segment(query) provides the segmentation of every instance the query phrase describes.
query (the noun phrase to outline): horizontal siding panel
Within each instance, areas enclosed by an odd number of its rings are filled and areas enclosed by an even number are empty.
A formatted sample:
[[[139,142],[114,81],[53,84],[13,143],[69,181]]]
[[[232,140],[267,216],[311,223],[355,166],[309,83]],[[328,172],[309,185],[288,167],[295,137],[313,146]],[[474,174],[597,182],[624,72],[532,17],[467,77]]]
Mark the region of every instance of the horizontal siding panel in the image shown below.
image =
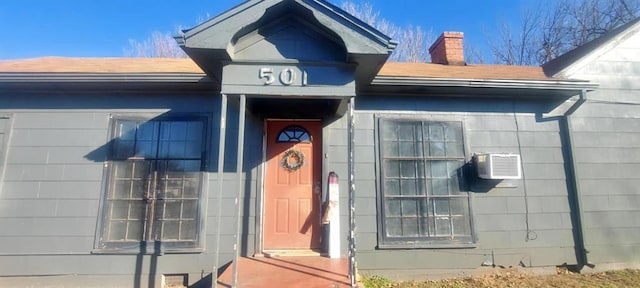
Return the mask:
[[[57,129],[61,128],[68,129],[77,129],[81,130],[86,129],[107,129],[109,122],[109,113],[78,112],[77,110],[60,110],[62,111],[50,112],[28,112],[16,114],[15,129]]]
[[[0,218],[0,225],[5,231],[0,238],[8,236],[14,237],[19,236],[41,237],[51,239],[52,236],[59,237],[79,236],[94,237],[96,230],[97,217],[66,217],[68,218],[58,217],[34,218],[35,214],[32,218]]]
[[[517,147],[518,141],[517,137],[515,132],[509,132],[487,131],[472,131],[467,134],[468,144],[469,142],[472,147],[477,146],[505,147]]]
[[[12,146],[33,147],[95,147],[97,148],[107,144],[107,130],[103,129],[19,129],[14,129],[12,140]]]
[[[638,113],[638,107],[635,105],[615,104],[615,99],[608,99],[609,103],[602,103],[588,102],[584,104],[577,110],[576,114],[576,118],[581,117],[594,117],[617,118],[625,118],[636,119],[640,118],[640,113]],[[639,80],[639,86],[640,84],[640,78]]]
[[[635,195],[598,195],[590,196],[592,195],[582,197],[583,209],[586,212],[620,211],[636,211],[640,205],[640,193]]]
[[[526,183],[527,191],[529,196],[564,196],[568,195],[567,190],[567,185],[566,180],[562,179],[550,180],[543,180],[527,179],[525,183]]]
[[[640,211],[636,210],[634,211],[610,211],[590,212],[584,213],[584,227],[589,229],[590,228],[631,228],[635,227],[640,229]]]
[[[640,133],[640,118],[629,118],[607,117],[603,118],[581,117],[572,117],[572,129],[576,132],[590,132],[619,133],[623,132]],[[636,113],[640,115],[640,111]]]
[[[577,166],[578,176],[582,179],[631,179],[638,178],[638,171],[640,171],[640,163],[631,163],[627,164],[623,163],[609,164],[602,163],[592,164],[588,164],[584,163]]]
[[[578,163],[591,164],[601,163],[604,164],[623,164],[640,163],[640,146],[635,148],[575,148],[576,159]]]
[[[605,195],[640,195],[640,179],[636,177],[631,179],[581,179],[580,183],[581,185],[581,193],[586,196]]]
[[[566,179],[564,165],[562,164],[536,164],[531,163],[527,164],[524,164],[523,173],[527,179],[540,179],[538,180],[550,179],[555,180]]]
[[[549,196],[545,197],[529,197],[528,201],[529,213],[570,213],[569,201],[567,196]]]
[[[637,227],[627,228],[615,228],[611,227],[609,228],[585,229],[585,233],[588,245],[636,245],[640,246],[640,231]]]
[[[57,164],[41,165],[7,165],[6,170],[5,181],[102,181],[103,168],[101,163],[95,163],[97,164],[85,165],[61,165]]]
[[[630,133],[618,132],[620,133],[613,132],[609,133],[601,132],[574,132],[574,142],[576,148],[633,148],[637,147],[637,143],[640,143],[640,133]]]
[[[513,115],[505,114],[507,115],[472,115],[465,117],[465,126],[468,131],[516,131],[516,127]]]
[[[522,151],[521,158],[523,163],[540,164],[564,164],[564,157],[562,149],[553,147],[524,147],[520,150]]]
[[[29,237],[0,237],[0,254],[48,254],[65,253],[90,254],[94,244],[94,238],[92,234],[91,236],[83,236]],[[67,273],[78,273],[77,269],[75,272],[69,271],[70,267],[76,266],[76,265],[60,267],[62,263],[68,260],[70,256],[57,256],[53,262],[49,262],[38,264],[44,266],[49,266],[41,269],[37,275],[55,274],[57,270],[61,269],[67,271]],[[33,271],[31,263],[26,270],[18,270],[17,274],[25,273],[25,271]],[[104,262],[113,263],[110,260]],[[2,270],[4,274],[8,270]],[[28,272],[27,273],[35,274],[36,273]],[[5,260],[0,260],[1,263]]]

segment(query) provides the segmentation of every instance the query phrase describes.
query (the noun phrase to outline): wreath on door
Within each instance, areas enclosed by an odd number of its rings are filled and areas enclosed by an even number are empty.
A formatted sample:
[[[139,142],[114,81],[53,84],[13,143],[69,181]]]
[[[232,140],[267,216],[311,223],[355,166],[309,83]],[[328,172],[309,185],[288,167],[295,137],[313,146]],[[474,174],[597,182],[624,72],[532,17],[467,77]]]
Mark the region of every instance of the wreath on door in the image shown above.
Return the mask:
[[[280,162],[281,166],[291,172],[295,171],[301,168],[304,164],[304,154],[297,150],[293,150],[293,149],[286,152],[285,152]]]

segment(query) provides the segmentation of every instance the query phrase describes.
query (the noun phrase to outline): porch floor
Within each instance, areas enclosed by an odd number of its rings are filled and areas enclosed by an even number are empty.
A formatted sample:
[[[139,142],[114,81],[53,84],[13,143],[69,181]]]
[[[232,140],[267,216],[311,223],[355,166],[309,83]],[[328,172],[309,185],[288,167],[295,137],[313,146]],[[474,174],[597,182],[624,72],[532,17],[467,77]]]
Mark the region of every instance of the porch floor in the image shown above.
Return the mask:
[[[270,258],[264,257],[243,257],[238,259],[238,278],[237,287],[245,288],[258,287],[262,288],[267,287],[286,287],[325,288],[350,287],[350,283],[348,275],[348,259],[332,259],[324,257],[293,257],[274,257]],[[218,279],[218,287],[231,287],[233,272],[233,266],[229,266]]]

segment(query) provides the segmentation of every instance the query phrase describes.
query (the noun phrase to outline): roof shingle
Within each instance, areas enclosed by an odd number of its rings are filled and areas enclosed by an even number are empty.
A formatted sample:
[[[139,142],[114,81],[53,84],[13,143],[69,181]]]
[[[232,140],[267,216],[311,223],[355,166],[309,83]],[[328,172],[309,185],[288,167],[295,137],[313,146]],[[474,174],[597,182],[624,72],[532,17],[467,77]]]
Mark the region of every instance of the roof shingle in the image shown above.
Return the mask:
[[[40,58],[13,60],[0,60],[0,73],[91,73],[102,74],[157,73],[204,73],[191,59],[185,58],[81,58],[46,57]],[[378,75],[379,76],[418,78],[478,79],[503,79],[526,80],[554,80],[546,75],[541,67],[527,66],[483,65],[471,65],[461,66],[426,63],[403,63],[391,62],[384,65]]]

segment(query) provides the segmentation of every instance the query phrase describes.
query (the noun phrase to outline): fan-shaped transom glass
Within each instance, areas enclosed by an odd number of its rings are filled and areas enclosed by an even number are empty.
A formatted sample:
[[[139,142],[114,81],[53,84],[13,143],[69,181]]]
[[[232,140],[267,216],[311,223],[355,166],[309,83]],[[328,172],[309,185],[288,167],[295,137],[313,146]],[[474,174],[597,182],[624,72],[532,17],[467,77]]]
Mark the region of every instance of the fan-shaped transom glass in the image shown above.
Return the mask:
[[[279,134],[277,138],[277,142],[282,143],[290,142],[295,143],[308,142],[312,142],[312,138],[308,131],[304,128],[296,125],[291,125],[283,129]]]

